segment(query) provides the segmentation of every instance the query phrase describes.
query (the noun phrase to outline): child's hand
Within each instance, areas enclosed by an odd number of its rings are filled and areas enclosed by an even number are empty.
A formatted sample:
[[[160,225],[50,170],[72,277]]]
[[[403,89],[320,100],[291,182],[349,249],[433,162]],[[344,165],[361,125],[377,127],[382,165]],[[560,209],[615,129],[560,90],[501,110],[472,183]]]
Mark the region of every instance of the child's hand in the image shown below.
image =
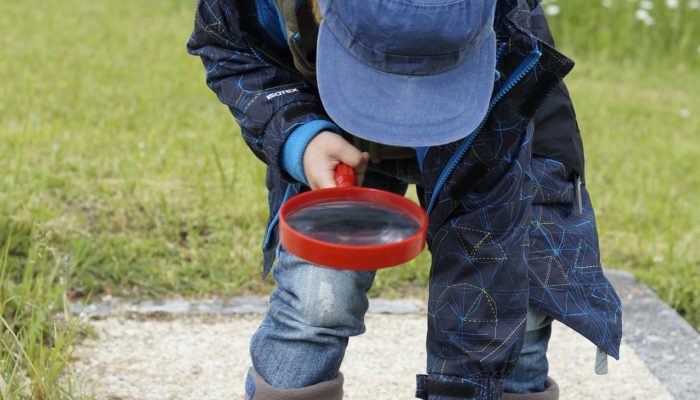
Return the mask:
[[[313,138],[307,146],[303,156],[303,165],[305,174],[310,187],[314,189],[335,187],[334,171],[337,165],[342,162],[354,168],[356,173],[358,186],[362,184],[369,159],[369,153],[361,152],[339,135],[330,131],[322,131]]]

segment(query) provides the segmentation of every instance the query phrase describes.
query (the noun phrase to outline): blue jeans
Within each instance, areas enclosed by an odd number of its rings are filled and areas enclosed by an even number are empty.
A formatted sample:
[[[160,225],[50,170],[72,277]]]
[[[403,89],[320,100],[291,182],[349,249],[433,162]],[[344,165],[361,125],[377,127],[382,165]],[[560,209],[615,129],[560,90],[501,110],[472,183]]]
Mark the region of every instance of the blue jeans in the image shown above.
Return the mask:
[[[273,273],[277,286],[271,297],[268,311],[261,325],[252,338],[250,348],[253,366],[262,377],[273,386],[282,389],[306,387],[321,382],[334,379],[338,374],[350,336],[360,335],[365,331],[364,316],[368,308],[367,292],[370,288],[376,272],[358,272],[323,268],[308,263],[281,249]],[[546,352],[551,330],[551,318],[531,308],[528,313],[526,333],[521,354],[512,374],[502,382],[504,391],[522,393],[543,391],[548,369]],[[249,376],[247,384],[247,391],[250,395],[252,382]]]

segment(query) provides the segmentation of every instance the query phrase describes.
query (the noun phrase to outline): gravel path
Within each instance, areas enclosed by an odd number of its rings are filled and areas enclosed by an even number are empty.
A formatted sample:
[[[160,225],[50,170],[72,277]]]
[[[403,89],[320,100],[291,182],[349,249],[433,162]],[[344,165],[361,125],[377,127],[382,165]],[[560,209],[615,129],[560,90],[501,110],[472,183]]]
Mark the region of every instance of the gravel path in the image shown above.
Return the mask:
[[[185,316],[158,320],[117,316],[90,321],[98,335],[97,340],[87,339],[75,351],[74,372],[86,390],[98,399],[118,400],[135,399],[242,399],[244,374],[249,364],[248,341],[263,316],[258,314],[225,316]],[[346,379],[346,400],[388,400],[413,398],[415,375],[424,371],[424,342],[426,323],[423,314],[402,315],[367,315],[367,334],[351,339],[343,369]],[[610,359],[608,376],[594,375],[595,347],[586,340],[561,324],[555,323],[550,349],[551,375],[559,382],[563,399],[674,399],[665,387],[650,371],[630,347],[623,342],[621,362]]]

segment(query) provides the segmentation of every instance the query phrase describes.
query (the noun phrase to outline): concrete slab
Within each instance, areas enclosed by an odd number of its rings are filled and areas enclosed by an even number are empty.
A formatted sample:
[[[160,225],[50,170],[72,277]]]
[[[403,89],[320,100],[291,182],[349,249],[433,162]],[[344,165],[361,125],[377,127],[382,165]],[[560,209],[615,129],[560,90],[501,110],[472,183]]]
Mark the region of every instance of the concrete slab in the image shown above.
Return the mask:
[[[213,299],[187,303],[180,299],[161,302],[128,303],[110,298],[105,302],[74,309],[80,315],[96,318],[89,321],[98,334],[97,340],[85,340],[75,351],[74,373],[88,394],[93,393],[97,399],[242,399],[245,370],[249,367],[248,341],[260,322],[266,304],[263,298],[235,298],[222,301]],[[625,334],[621,350],[621,361],[610,360],[609,375],[597,376],[594,372],[596,348],[586,340],[561,324],[555,323],[550,349],[550,373],[561,386],[561,399],[700,399],[698,333],[646,288],[638,283],[628,274],[611,271],[609,275],[623,300],[623,321]],[[346,379],[346,399],[413,399],[415,375],[424,371],[426,323],[423,304],[417,300],[398,301],[373,300],[367,320],[367,333],[350,341],[343,369]]]
[[[614,285],[623,303],[623,339],[630,347],[677,399],[700,400],[700,334],[669,306],[661,301],[650,289],[636,281],[631,274],[620,271],[608,271],[606,274]]]

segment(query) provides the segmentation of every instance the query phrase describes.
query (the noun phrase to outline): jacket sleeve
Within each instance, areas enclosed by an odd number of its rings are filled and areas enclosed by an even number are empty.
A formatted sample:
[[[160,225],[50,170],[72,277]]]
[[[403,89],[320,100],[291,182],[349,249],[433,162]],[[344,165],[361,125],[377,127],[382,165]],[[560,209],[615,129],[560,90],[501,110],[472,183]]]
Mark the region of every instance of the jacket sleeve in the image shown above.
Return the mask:
[[[228,107],[240,126],[244,139],[256,156],[287,181],[293,181],[282,166],[281,154],[287,137],[296,129],[309,122],[329,119],[322,106],[316,88],[292,69],[272,60],[262,46],[255,46],[250,43],[262,43],[260,39],[243,30],[244,16],[239,1],[227,0],[200,0],[197,7],[194,30],[187,44],[188,52],[201,57],[205,68],[207,85],[216,93],[220,101]]]

